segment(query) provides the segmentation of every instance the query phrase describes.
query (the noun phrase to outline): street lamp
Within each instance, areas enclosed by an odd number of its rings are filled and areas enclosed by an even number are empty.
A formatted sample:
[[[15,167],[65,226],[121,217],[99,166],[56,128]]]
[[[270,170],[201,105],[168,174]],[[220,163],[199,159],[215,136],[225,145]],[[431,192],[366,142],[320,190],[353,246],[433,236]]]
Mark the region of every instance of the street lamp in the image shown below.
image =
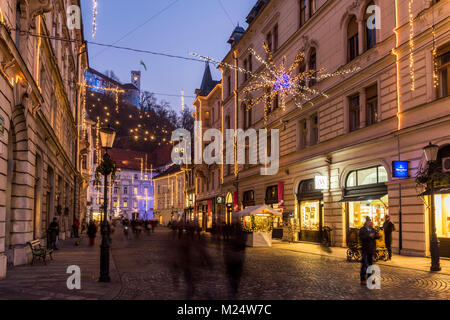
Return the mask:
[[[430,181],[427,187],[430,192],[431,202],[431,231],[430,244],[431,264],[430,271],[441,271],[440,262],[439,244],[436,233],[435,219],[434,196],[434,181]],[[431,172],[435,169],[434,164],[437,158],[437,154],[440,146],[435,145],[430,142],[427,146],[423,148],[426,159],[428,163],[428,175],[429,177]]]
[[[107,196],[108,190],[108,177],[113,171],[114,167],[114,163],[108,153],[108,149],[112,148],[116,134],[115,130],[110,127],[100,129],[100,133],[101,145],[105,149],[105,153],[102,159],[102,163],[100,165],[101,170],[100,170],[104,177],[104,215],[101,228],[102,239],[100,255],[100,275],[99,282],[110,282],[109,270],[110,248],[109,244],[110,228],[108,222],[107,216],[108,204]]]

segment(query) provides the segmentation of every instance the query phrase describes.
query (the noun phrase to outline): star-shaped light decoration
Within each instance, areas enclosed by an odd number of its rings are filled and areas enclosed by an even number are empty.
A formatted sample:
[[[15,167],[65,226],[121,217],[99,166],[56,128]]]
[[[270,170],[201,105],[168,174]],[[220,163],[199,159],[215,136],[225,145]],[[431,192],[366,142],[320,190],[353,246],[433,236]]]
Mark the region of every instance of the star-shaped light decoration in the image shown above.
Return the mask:
[[[281,108],[285,110],[287,99],[291,98],[297,107],[302,107],[305,103],[309,102],[315,97],[319,95],[327,98],[327,95],[308,85],[311,80],[315,81],[347,74],[352,73],[360,69],[359,67],[342,70],[332,73],[325,73],[325,69],[301,71],[298,71],[299,67],[305,60],[305,54],[302,52],[297,53],[293,63],[288,69],[286,66],[286,56],[282,57],[281,65],[277,66],[274,62],[272,53],[268,45],[264,41],[263,46],[267,56],[267,61],[259,56],[253,48],[249,48],[249,51],[264,67],[261,72],[255,73],[242,68],[224,62],[220,62],[211,58],[192,53],[191,55],[230,69],[237,70],[250,76],[250,83],[242,90],[244,98],[240,100],[246,103],[247,111],[264,101],[265,111],[265,122],[272,106],[276,101],[281,102]],[[253,95],[258,96],[253,99]]]

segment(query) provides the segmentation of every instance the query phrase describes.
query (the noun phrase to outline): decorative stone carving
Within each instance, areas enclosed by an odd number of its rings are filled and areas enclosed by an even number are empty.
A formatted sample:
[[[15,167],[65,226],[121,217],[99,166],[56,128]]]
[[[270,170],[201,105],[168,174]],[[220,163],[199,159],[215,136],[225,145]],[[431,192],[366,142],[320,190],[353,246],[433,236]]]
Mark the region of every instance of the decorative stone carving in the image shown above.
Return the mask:
[[[52,0],[28,0],[29,4],[29,9],[27,19],[29,29],[30,28],[34,28],[35,24],[35,18],[40,15],[49,12],[53,10]],[[28,1],[23,1],[26,2]]]

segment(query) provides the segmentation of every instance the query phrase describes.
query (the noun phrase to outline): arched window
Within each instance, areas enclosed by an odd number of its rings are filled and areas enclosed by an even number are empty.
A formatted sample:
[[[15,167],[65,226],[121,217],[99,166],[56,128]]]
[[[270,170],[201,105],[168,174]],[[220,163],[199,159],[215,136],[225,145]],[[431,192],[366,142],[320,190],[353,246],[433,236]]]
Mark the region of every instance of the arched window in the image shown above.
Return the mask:
[[[376,167],[372,167],[353,171],[348,174],[346,181],[346,187],[357,187],[367,185],[383,183],[388,181],[388,177],[386,169],[382,166],[378,166]]]
[[[376,45],[376,28],[371,26],[375,26],[375,20],[373,13],[367,13],[367,9],[371,6],[374,6],[374,2],[372,0],[367,6],[365,12],[364,20],[365,30],[365,49],[368,50],[372,48]],[[369,19],[369,24],[368,22]]]
[[[314,48],[312,48],[309,57],[309,70],[317,70],[317,62],[316,49]],[[309,84],[312,85],[316,84],[316,78],[315,80],[316,74],[315,72],[312,76],[312,80],[311,78]]]
[[[349,62],[358,56],[359,54],[358,41],[359,43],[358,28],[358,24],[355,16],[352,16],[347,26],[347,61]]]

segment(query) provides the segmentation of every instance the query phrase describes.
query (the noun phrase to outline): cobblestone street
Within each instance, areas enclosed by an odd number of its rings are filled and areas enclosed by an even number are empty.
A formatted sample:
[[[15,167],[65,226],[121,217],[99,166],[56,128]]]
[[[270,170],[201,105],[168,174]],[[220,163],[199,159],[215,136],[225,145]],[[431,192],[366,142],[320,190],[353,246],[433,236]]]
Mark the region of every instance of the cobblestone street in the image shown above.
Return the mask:
[[[68,240],[64,241],[64,246],[55,255],[55,259],[46,266],[40,263],[33,266],[25,266],[10,268],[6,279],[0,282],[0,299],[165,299],[228,299],[228,281],[224,264],[223,246],[205,237],[202,241],[194,240],[190,247],[180,245],[186,242],[171,239],[171,232],[167,229],[159,227],[153,235],[142,234],[138,240],[131,235],[126,240],[119,227],[113,238],[111,269],[112,284],[101,284],[97,282],[99,248],[88,248],[84,238],[81,247],[76,247]],[[450,275],[443,273],[435,273],[385,265],[381,265],[381,290],[370,290],[359,285],[359,263],[347,263],[343,258],[294,251],[278,247],[271,248],[247,248],[245,252],[244,268],[237,296],[239,300],[256,299],[254,300],[336,299],[450,299]],[[65,286],[67,277],[66,268],[72,264],[80,265],[82,272],[82,289],[69,291]],[[191,279],[195,289],[188,291],[186,279]]]

